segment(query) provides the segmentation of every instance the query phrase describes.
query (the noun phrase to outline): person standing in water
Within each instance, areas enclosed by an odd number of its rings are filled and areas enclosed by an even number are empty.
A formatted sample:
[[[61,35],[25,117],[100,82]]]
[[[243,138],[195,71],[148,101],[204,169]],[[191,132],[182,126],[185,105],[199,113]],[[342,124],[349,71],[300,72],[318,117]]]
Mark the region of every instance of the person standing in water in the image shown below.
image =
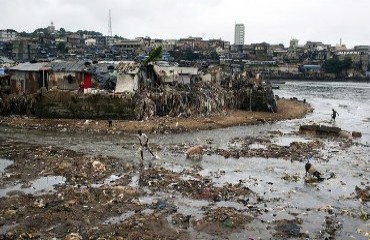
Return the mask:
[[[332,110],[332,121],[335,121],[337,115],[338,116],[339,116],[338,112],[333,109]]]
[[[149,139],[147,135],[140,130],[138,130],[138,136],[141,148],[140,146],[140,150],[141,158],[142,162],[144,160],[143,157],[143,148],[149,151],[150,153],[153,157],[154,158],[156,157],[150,149],[148,145],[148,143]]]

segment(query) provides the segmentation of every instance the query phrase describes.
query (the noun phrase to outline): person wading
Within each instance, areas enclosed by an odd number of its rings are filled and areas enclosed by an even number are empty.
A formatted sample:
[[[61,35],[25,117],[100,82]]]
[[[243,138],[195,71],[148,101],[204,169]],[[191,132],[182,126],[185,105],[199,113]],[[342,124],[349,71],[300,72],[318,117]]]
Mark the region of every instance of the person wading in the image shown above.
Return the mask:
[[[338,116],[339,116],[338,112],[333,109],[332,110],[332,121],[335,121],[337,115]]]
[[[147,135],[140,130],[138,130],[138,136],[140,144],[141,148],[140,146],[141,161],[142,161],[140,165],[143,166],[143,148],[144,148],[150,152],[154,159],[156,157],[150,149],[148,145],[148,141],[149,139]]]

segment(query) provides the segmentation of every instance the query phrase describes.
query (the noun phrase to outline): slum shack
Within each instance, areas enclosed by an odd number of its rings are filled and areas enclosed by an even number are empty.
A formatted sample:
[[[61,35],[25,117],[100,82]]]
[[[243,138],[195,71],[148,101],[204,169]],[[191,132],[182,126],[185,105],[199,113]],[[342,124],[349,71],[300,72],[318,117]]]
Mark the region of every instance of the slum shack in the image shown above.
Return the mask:
[[[0,93],[9,94],[11,93],[10,86],[10,75],[6,73],[5,74],[5,69],[1,68],[0,69]]]
[[[271,87],[260,79],[250,77],[244,72],[232,75],[224,73],[220,67],[199,68],[195,67],[182,67],[164,63],[144,65],[136,62],[122,62],[117,65],[112,64],[99,67],[99,64],[87,64],[83,62],[52,62],[46,65],[37,64],[33,66],[35,77],[42,72],[42,84],[35,84],[34,89],[44,87],[35,98],[35,103],[31,109],[38,117],[63,118],[103,118],[140,120],[155,116],[185,116],[206,115],[216,112],[238,109],[253,111],[276,111],[276,102]],[[84,91],[77,91],[82,85]],[[15,75],[20,74],[14,71]]]
[[[48,74],[49,68],[47,62],[29,62],[23,63],[17,65],[10,68],[10,85],[11,93],[17,93],[15,94],[21,93],[30,94],[35,93],[41,88],[47,85]]]
[[[90,63],[83,61],[54,61],[49,63],[50,72],[48,77],[48,86],[45,87],[48,89],[56,89],[73,91],[76,90],[76,91],[83,87],[83,89],[88,89],[92,87],[91,80],[91,75],[88,73],[86,71]]]

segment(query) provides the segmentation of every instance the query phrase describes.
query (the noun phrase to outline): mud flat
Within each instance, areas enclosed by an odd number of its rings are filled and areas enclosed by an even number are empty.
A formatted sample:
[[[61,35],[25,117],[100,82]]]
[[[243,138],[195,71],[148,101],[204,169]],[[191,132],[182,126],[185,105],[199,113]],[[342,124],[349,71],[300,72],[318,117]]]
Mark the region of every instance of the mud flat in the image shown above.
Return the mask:
[[[151,142],[151,146],[162,158],[150,161],[145,154],[145,167],[140,167],[138,155],[132,139],[116,143],[98,139],[95,134],[75,134],[81,132],[106,133],[107,121],[44,120],[28,118],[8,118],[2,120],[7,127],[0,135],[0,239],[188,239],[367,239],[370,233],[370,226],[368,221],[370,193],[368,146],[364,146],[351,139],[330,137],[320,138],[300,135],[298,131],[286,133],[271,126],[271,131],[263,134],[249,132],[237,137],[223,135],[226,145],[219,145],[215,140],[223,129],[207,130],[207,140],[204,144],[205,154],[199,158],[186,159],[184,153],[193,143],[184,141],[179,134],[173,134],[167,129],[168,135],[155,135],[160,140]],[[260,125],[241,127],[237,125],[262,123],[279,120],[270,116],[281,116],[281,120],[303,116],[310,108],[300,102],[283,100],[288,108],[282,107],[279,113],[250,113],[239,118],[225,117],[231,121],[221,125],[218,121],[226,118],[221,115],[192,119],[185,131],[233,126],[239,133]],[[114,121],[112,129],[108,129],[110,134],[133,133],[139,128],[153,132],[159,132],[159,123],[169,126],[182,124],[181,119],[166,119],[137,122]],[[305,176],[304,164],[307,158],[313,158],[312,162],[326,179],[320,183],[314,178]],[[72,149],[61,142],[67,138],[83,142],[83,146],[91,145],[95,151],[81,147]],[[45,130],[56,130],[66,134],[56,134],[52,143],[42,140]],[[41,140],[33,144],[30,135],[36,132]],[[11,137],[12,126],[22,128],[16,130],[17,137]],[[159,137],[173,138],[177,141],[161,141]],[[122,153],[114,157],[112,151]]]

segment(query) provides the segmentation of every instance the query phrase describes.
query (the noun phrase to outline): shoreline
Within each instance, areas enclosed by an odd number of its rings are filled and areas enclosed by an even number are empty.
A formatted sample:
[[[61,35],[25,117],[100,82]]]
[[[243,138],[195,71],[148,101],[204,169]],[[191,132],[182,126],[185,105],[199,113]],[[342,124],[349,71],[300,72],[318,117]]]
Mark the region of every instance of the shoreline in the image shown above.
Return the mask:
[[[275,77],[265,77],[265,79],[273,82],[274,81],[280,81],[295,82],[293,81],[301,82],[305,82],[303,81],[310,82],[340,82],[338,83],[346,82],[365,83],[370,83],[370,79],[362,78],[345,79],[329,78],[307,78],[291,77],[277,76]]]
[[[307,103],[301,101],[286,99],[277,100],[278,110],[276,113],[266,112],[253,112],[237,110],[211,114],[207,116],[199,116],[187,118],[173,117],[155,117],[145,120],[140,121],[120,120],[113,120],[112,127],[108,127],[108,120],[71,119],[42,119],[31,117],[20,117],[16,116],[6,117],[0,117],[0,125],[3,126],[23,129],[62,132],[79,133],[85,132],[89,133],[106,134],[111,134],[118,135],[128,133],[135,133],[140,129],[144,132],[158,134],[176,133],[215,129],[241,125],[251,125],[260,123],[271,122],[293,119],[302,118],[308,113],[313,111],[312,107]]]

